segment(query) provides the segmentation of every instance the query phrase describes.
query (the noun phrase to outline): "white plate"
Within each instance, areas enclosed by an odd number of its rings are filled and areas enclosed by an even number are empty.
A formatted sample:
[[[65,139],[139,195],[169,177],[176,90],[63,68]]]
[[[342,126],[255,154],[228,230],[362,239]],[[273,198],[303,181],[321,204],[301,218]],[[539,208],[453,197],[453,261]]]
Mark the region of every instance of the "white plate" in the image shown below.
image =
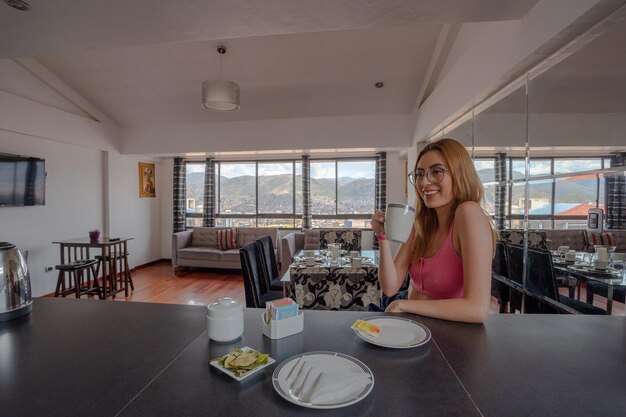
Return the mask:
[[[268,366],[276,362],[274,358],[268,357],[268,362],[251,370],[242,376],[240,377],[230,370],[225,368],[216,360],[210,361],[210,365],[218,369],[229,376],[238,381],[242,381],[251,375]],[[245,351],[248,350],[254,350],[249,347],[245,346],[247,347],[240,348]]]
[[[362,319],[381,328],[381,333],[376,337],[362,331],[354,329],[356,334],[362,339],[375,345],[391,348],[413,348],[427,343],[431,338],[431,332],[426,326],[411,320],[400,317],[386,316],[378,316],[364,319]]]
[[[360,401],[370,393],[374,385],[374,376],[370,369],[362,362],[357,359],[347,355],[335,352],[330,352],[318,351],[316,352],[309,352],[294,356],[280,363],[274,370],[272,378],[273,385],[278,394],[290,402],[303,407],[319,409],[331,409],[344,407]],[[357,392],[353,393],[330,404],[321,404],[307,403],[300,400],[294,395],[291,394],[290,387],[286,380],[289,373],[301,356],[305,356],[309,359],[312,360],[323,369],[330,370],[345,367],[355,371],[361,371],[370,375],[371,381],[367,386]]]

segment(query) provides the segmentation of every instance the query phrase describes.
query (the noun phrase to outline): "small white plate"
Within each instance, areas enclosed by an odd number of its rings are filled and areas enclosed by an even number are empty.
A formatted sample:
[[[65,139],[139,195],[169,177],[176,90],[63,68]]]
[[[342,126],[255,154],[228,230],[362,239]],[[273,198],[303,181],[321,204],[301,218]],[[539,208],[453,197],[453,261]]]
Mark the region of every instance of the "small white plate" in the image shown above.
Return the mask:
[[[355,329],[354,330],[358,337],[372,344],[390,348],[411,348],[423,345],[431,339],[431,331],[425,326],[412,320],[400,317],[386,316],[378,316],[362,319],[381,328],[381,333],[376,337],[362,331]]]
[[[323,409],[331,409],[344,407],[359,402],[370,393],[374,385],[374,376],[370,369],[362,362],[355,358],[341,353],[318,351],[316,352],[309,352],[289,358],[278,365],[273,372],[272,381],[275,391],[288,401],[292,403],[306,408]],[[301,356],[305,356],[309,359],[313,361],[322,368],[327,369],[349,368],[352,371],[360,371],[369,374],[371,378],[371,382],[358,392],[351,393],[344,398],[340,398],[335,402],[328,404],[317,404],[300,401],[297,396],[292,395],[290,387],[287,381],[287,377]]]
[[[251,370],[242,376],[240,377],[230,370],[225,368],[216,360],[210,361],[210,365],[218,369],[229,376],[238,381],[242,381],[251,375],[268,366],[276,362],[276,360],[268,356],[268,362]],[[245,351],[254,350],[251,348],[246,346],[247,347],[240,348]]]

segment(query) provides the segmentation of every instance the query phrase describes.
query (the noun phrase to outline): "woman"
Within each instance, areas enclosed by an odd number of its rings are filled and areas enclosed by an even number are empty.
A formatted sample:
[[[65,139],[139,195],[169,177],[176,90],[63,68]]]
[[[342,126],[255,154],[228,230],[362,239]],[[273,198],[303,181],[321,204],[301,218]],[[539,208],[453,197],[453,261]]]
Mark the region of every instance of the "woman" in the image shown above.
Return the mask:
[[[391,253],[390,242],[386,240],[384,226],[384,212],[378,212],[373,215],[371,223],[380,246],[379,278],[384,295],[395,296],[409,272],[412,277],[407,300],[396,300],[387,307],[386,312],[405,312],[449,320],[476,323],[483,323],[486,319],[490,302],[491,266],[495,236],[490,220],[479,204],[483,196],[483,188],[472,162],[465,148],[453,139],[442,139],[427,145],[419,154],[414,171],[408,176],[416,191],[416,212],[413,229],[408,240],[401,245],[394,259]]]

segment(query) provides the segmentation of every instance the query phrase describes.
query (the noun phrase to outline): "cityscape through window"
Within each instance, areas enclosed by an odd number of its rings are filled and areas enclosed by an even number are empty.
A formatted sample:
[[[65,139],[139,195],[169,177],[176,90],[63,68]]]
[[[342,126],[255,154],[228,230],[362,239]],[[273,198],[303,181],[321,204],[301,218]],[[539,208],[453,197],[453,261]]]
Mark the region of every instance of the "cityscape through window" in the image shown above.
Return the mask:
[[[257,161],[235,162],[220,161],[215,163],[215,190],[216,226],[301,228],[303,212],[302,175],[302,161]],[[311,211],[314,227],[346,227],[367,228],[375,206],[375,177],[376,163],[373,159],[312,160],[310,164],[311,180]],[[204,197],[205,162],[188,161],[186,165],[187,227],[201,226]]]

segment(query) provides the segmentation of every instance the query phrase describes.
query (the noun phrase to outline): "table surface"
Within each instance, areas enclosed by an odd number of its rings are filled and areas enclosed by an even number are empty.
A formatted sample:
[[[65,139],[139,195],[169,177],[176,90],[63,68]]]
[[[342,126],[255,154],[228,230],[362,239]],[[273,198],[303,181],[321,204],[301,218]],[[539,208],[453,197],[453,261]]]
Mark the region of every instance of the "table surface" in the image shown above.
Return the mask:
[[[122,237],[120,238],[104,237],[100,237],[97,241],[93,241],[88,237],[82,237],[78,238],[70,239],[67,240],[51,242],[54,244],[58,244],[74,246],[85,246],[96,247],[126,242],[135,238]]]
[[[432,331],[433,339],[423,346],[410,349],[388,349],[369,344],[357,337],[349,327],[356,319],[383,314],[362,312],[305,311],[304,332],[279,340],[271,340],[261,335],[260,310],[246,308],[244,337],[231,344],[212,343],[207,338],[204,306],[171,305],[90,300],[36,298],[31,316],[0,324],[0,401],[3,416],[49,415],[140,416],[204,415],[221,416],[331,415],[379,416],[384,415],[460,416],[589,415],[622,416],[626,407],[626,318],[609,316],[522,315],[491,315],[485,325],[472,325],[406,315],[425,324]],[[352,406],[334,410],[315,410],[299,407],[281,398],[272,387],[271,374],[280,362],[299,353],[318,350],[335,351],[355,357],[369,366],[375,376],[375,385],[369,396]],[[242,346],[249,346],[270,354],[278,362],[238,383],[207,364],[209,360]]]

